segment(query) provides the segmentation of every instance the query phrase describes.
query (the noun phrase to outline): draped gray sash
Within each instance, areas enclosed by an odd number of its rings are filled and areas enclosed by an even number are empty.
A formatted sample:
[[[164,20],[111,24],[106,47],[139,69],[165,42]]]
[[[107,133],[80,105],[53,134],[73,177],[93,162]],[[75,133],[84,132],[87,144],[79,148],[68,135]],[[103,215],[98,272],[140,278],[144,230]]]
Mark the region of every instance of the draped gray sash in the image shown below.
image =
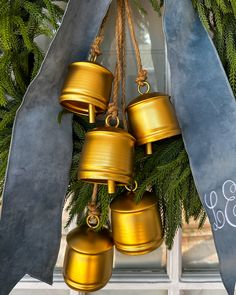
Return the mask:
[[[186,149],[188,153],[195,182],[203,204],[210,220],[220,264],[220,270],[223,282],[229,294],[233,295],[236,277],[236,148],[236,108],[235,99],[215,48],[210,38],[193,9],[191,0],[165,0],[165,12],[164,21],[169,63],[170,63],[172,96],[181,128]]]
[[[71,115],[64,116],[61,125],[56,121],[61,108],[58,102],[58,97],[67,72],[67,66],[73,61],[86,60],[90,46],[98,31],[102,21],[106,13],[111,0],[89,0],[83,1],[71,0],[69,4],[61,26],[52,43],[39,73],[27,90],[22,104],[17,113],[14,126],[3,199],[3,206],[0,224],[0,295],[7,295],[14,286],[24,275],[28,274],[45,282],[52,284],[53,270],[56,262],[59,249],[61,234],[61,217],[65,194],[67,190],[72,154],[72,119]]]

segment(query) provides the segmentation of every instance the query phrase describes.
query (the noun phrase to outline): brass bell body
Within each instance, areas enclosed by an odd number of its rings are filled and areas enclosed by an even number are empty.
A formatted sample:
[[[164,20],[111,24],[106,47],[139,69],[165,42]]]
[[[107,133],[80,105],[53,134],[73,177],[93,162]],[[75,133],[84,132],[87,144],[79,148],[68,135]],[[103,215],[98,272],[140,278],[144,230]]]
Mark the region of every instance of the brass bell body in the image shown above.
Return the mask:
[[[91,62],[75,62],[70,65],[68,74],[64,84],[60,98],[60,102],[63,107],[71,112],[76,113],[82,115],[88,115],[90,123],[95,123],[95,114],[104,112],[106,109],[110,98],[112,86],[113,78],[113,74],[109,70],[102,66],[98,64]]]
[[[152,147],[151,143],[156,141],[176,135],[181,133],[176,116],[168,95],[156,92],[157,93],[149,93],[143,94],[139,96],[130,103],[127,107],[127,111],[129,123],[130,131],[132,135],[137,139],[136,144],[141,145],[146,144],[146,150],[147,154],[152,154]]]
[[[63,273],[65,282],[69,287],[78,291],[91,292],[95,291],[104,287],[111,277],[113,262],[113,241],[110,232],[105,228],[98,232],[96,232],[87,226],[82,226],[71,231],[67,237],[67,246],[64,260]]]
[[[158,248],[161,244],[163,240],[163,233],[159,211],[158,211],[156,198],[151,192],[145,192],[142,199],[139,203],[136,203],[135,198],[135,192],[126,192],[113,200],[110,206],[111,210],[111,220],[114,243],[118,251],[128,255],[141,255],[152,251]]]
[[[127,185],[132,181],[133,175],[134,150],[135,140],[130,134],[122,129],[113,127],[100,127],[87,132],[81,155],[80,164],[78,174],[79,179],[89,182],[101,184],[108,184],[108,193],[114,193],[117,185]]]

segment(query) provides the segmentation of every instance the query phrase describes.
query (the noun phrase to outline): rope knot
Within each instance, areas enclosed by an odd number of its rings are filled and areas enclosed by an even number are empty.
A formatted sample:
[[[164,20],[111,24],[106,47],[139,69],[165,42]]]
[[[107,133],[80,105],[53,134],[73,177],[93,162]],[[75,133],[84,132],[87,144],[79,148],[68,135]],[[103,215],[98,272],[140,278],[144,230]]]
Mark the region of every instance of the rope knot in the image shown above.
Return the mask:
[[[145,85],[144,82],[146,82],[148,74],[147,70],[143,69],[141,69],[138,73],[138,75],[135,81],[137,84],[143,87]]]
[[[101,44],[103,40],[103,36],[97,36],[95,39],[94,43],[91,46],[90,54],[94,57],[94,56],[98,56],[102,54],[100,47]]]
[[[108,109],[108,114],[111,114],[112,116],[112,118],[116,118],[118,115],[118,107],[116,103],[117,102],[111,102],[110,104],[109,102]]]
[[[89,213],[91,215],[96,216],[94,215],[99,216],[100,214],[100,212],[95,202],[90,202],[87,207],[88,207]]]

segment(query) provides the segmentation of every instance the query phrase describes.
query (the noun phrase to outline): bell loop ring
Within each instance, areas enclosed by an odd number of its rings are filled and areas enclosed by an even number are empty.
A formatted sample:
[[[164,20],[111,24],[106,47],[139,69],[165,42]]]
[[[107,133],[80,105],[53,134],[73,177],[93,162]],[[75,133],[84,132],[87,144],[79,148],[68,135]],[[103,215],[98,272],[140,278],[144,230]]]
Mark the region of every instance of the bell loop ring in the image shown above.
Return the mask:
[[[98,216],[97,215],[89,214],[86,219],[86,222],[89,227],[93,229],[97,229],[100,225],[100,220]]]
[[[105,120],[105,123],[107,127],[114,127],[117,128],[119,126],[120,122],[119,118],[117,117],[119,116],[116,116],[113,118],[112,114],[111,114],[107,116]],[[111,121],[112,119],[116,121],[116,124],[113,126],[111,125]]]
[[[137,190],[138,186],[138,184],[136,180],[134,182],[128,186],[125,186],[126,189],[131,192],[135,192]]]
[[[140,95],[144,94],[149,93],[151,88],[150,84],[146,81],[143,82],[144,85],[140,85],[139,83],[138,87],[138,91]],[[141,87],[145,87],[146,85],[146,91],[144,92],[141,91]]]

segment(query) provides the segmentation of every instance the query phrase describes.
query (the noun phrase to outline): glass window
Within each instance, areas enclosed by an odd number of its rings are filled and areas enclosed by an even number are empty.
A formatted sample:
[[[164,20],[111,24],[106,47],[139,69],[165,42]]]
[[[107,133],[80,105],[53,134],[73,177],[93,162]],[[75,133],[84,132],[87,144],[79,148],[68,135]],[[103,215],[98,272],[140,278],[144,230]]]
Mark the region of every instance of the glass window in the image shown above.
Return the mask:
[[[144,293],[148,295],[166,295],[169,293],[165,290],[148,290],[150,291],[144,290],[139,290],[141,291],[133,290],[102,290],[93,293],[89,293],[87,294],[102,295],[124,295],[122,294],[129,295],[143,295]],[[140,289],[142,289],[141,287]]]
[[[47,290],[43,290],[37,289],[31,290],[21,289],[19,290],[15,289],[9,294],[12,295],[69,295],[70,293],[70,291],[68,290],[51,290],[53,289]]]
[[[148,270],[153,269],[159,269],[163,271],[164,272],[166,268],[166,248],[163,244],[160,248],[150,253],[140,256],[131,256],[125,255],[117,251],[115,251],[115,255],[114,268],[117,269],[140,269],[144,270],[144,269]]]
[[[197,222],[192,221],[189,225],[185,224],[183,225],[182,240],[182,266],[184,272],[189,271],[207,270],[216,271],[218,270],[218,266],[219,264],[217,255],[212,234],[211,227],[208,220],[207,220],[203,228],[199,231]]]
[[[183,290],[185,291],[181,291],[181,295],[227,295],[227,292],[224,290]]]

